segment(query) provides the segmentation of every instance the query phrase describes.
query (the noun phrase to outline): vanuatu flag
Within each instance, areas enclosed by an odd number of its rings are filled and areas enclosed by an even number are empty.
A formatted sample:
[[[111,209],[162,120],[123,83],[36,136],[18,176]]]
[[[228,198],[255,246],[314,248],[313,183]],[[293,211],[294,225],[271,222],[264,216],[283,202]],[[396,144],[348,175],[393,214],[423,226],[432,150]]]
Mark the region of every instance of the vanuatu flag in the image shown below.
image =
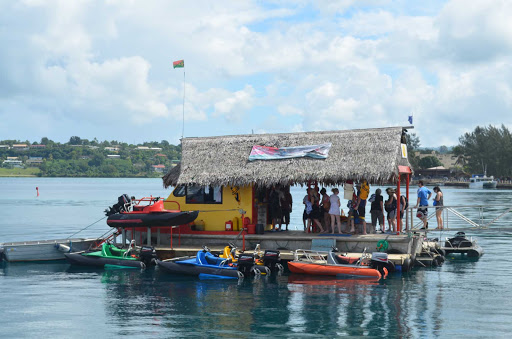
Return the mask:
[[[173,68],[184,68],[184,60],[177,60],[179,61],[174,61],[173,64]]]

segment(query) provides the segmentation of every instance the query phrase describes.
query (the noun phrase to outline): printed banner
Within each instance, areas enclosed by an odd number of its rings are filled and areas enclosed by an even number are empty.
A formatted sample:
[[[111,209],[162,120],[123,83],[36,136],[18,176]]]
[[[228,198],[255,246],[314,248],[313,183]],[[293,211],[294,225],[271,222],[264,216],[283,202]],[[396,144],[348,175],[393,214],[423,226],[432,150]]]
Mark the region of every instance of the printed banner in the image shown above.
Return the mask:
[[[285,159],[294,158],[309,157],[317,159],[327,159],[329,151],[332,145],[330,142],[325,144],[302,146],[288,147],[284,147],[280,148],[263,146],[257,145],[253,146],[249,157],[249,161],[260,160],[268,160]]]

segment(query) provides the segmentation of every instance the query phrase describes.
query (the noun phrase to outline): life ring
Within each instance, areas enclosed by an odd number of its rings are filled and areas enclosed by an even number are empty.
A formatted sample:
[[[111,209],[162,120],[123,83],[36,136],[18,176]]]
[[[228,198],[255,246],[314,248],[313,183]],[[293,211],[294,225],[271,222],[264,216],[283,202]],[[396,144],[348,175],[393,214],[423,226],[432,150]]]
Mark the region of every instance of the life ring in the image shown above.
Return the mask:
[[[381,239],[383,240],[379,240],[377,243],[376,249],[380,252],[384,252],[388,249],[389,245],[390,244],[386,241],[388,240]]]

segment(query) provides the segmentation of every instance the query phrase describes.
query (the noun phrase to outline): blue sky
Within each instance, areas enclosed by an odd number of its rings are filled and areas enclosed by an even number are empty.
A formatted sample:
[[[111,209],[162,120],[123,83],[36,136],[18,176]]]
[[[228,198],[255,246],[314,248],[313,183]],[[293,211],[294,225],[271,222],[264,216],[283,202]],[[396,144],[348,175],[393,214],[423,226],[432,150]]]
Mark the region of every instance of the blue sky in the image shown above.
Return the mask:
[[[183,72],[186,71],[185,96],[185,136],[202,136],[255,133],[278,133],[407,125],[407,115],[414,114],[415,132],[424,146],[455,145],[462,134],[471,131],[478,125],[505,125],[512,129],[511,107],[512,103],[512,2],[494,0],[412,1],[364,0],[274,1],[56,1],[28,0],[16,2],[0,0],[0,117],[0,139],[40,140],[43,136],[64,143],[73,135],[88,139],[115,140],[132,143],[166,140],[176,145],[181,137],[183,101]],[[185,69],[172,69],[172,61],[185,59]]]

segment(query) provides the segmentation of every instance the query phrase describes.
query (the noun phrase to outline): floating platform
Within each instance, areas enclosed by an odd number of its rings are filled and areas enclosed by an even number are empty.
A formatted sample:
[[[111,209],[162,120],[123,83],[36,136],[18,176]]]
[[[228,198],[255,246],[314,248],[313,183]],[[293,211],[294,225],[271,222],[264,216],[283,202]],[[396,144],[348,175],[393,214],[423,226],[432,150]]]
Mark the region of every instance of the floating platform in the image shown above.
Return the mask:
[[[40,261],[61,260],[65,260],[64,252],[58,248],[60,244],[67,246],[72,251],[83,251],[89,249],[99,239],[88,239],[79,238],[75,239],[64,239],[48,240],[30,241],[12,242],[0,244],[0,258],[3,257],[6,261],[11,262]]]

